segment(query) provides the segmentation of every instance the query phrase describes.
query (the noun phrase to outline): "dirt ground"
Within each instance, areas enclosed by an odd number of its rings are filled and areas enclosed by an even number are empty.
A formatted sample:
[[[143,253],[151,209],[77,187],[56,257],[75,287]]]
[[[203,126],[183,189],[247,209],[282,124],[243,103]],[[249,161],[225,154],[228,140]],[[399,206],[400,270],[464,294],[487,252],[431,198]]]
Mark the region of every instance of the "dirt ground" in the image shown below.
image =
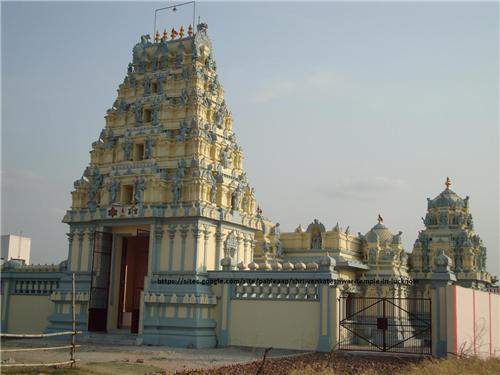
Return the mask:
[[[422,357],[392,353],[341,352],[323,353],[310,353],[280,350],[271,350],[264,364],[262,355],[265,349],[251,349],[234,347],[213,349],[189,349],[165,347],[92,345],[88,344],[78,349],[76,357],[80,360],[75,368],[6,368],[2,366],[1,374],[32,374],[103,375],[115,374],[126,375],[168,375],[172,374],[183,375],[345,375],[485,375],[500,374],[500,358],[492,358],[486,361],[468,357],[455,359],[439,360],[426,356]],[[68,352],[39,352],[3,353],[2,362],[23,363],[63,361],[68,359]],[[2,343],[2,349],[29,346],[24,342],[10,342]],[[50,342],[45,345],[55,344]]]
[[[56,373],[87,374],[141,374],[158,372],[171,373],[187,370],[191,371],[195,369],[218,367],[238,363],[244,363],[261,360],[264,349],[231,348],[192,349],[152,346],[116,346],[83,344],[76,353],[78,371],[57,370]],[[69,350],[60,351],[14,352],[2,353],[2,361],[14,363],[49,363],[69,360]],[[2,342],[2,349],[36,346],[45,346],[64,345],[59,342],[48,341],[44,342],[36,341],[17,340]],[[25,374],[54,373],[53,369],[42,370],[42,368],[34,369],[4,368],[1,373],[21,373]],[[268,354],[269,358],[280,358],[286,356],[301,354],[301,352],[282,350],[273,350]]]

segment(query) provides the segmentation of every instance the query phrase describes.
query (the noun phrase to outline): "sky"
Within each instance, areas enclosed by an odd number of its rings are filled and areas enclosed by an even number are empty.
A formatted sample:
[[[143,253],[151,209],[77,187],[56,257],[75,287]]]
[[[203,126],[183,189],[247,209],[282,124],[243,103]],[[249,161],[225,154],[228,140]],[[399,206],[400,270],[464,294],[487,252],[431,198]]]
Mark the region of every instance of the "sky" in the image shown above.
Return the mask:
[[[488,270],[500,275],[499,236],[499,4],[495,3],[300,3],[256,3],[204,2],[196,4],[196,17],[207,23],[227,104],[234,117],[234,130],[245,155],[245,169],[266,217],[281,224],[282,232],[306,226],[317,217],[329,230],[338,224],[354,233],[365,233],[375,224],[379,212],[392,232],[403,231],[403,243],[410,252],[426,213],[427,197],[434,198],[443,190],[446,177],[452,178],[452,189],[461,196],[469,195],[475,227],[488,249]],[[32,238],[32,263],[60,262],[67,257],[66,225],[60,222],[70,205],[73,182],[80,178],[89,160],[89,151],[104,125],[104,115],[116,99],[116,90],[125,77],[133,46],[143,34],[153,33],[154,10],[169,3],[99,2],[1,2],[2,59],[2,180],[1,233],[23,234]],[[159,12],[159,29],[191,23],[191,10],[186,7],[177,13]]]

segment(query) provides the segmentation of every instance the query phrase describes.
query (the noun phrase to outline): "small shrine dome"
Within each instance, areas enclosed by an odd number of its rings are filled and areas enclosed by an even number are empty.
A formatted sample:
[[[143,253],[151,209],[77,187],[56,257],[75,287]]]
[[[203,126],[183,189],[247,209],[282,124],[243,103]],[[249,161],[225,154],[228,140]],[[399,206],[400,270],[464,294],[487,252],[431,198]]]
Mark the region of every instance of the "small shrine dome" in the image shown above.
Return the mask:
[[[373,243],[379,241],[380,243],[391,242],[393,238],[393,234],[390,231],[386,226],[382,224],[382,221],[378,221],[380,222],[377,224],[368,231],[365,236],[367,242],[371,242]]]

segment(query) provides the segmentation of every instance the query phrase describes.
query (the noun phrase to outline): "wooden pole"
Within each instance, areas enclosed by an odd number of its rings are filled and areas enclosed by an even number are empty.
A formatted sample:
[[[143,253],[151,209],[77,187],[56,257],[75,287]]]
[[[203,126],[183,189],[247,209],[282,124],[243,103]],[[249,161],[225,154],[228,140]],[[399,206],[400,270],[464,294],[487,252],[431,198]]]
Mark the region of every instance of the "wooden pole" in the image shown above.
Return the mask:
[[[10,349],[2,349],[1,348],[0,353],[11,352],[15,352],[36,351],[41,351],[54,350],[67,349],[73,347],[70,345],[61,345],[63,346],[45,347],[24,348]],[[82,345],[75,345],[75,347],[79,347]]]
[[[75,274],[73,271],[72,276],[72,326],[71,343],[70,354],[71,366],[72,368],[75,362],[74,356],[75,348],[76,323],[76,319],[75,298]]]
[[[74,362],[79,361],[77,358],[76,360],[72,361],[57,362],[51,363],[39,363],[35,364],[25,363],[20,363],[8,364],[4,363],[0,364],[0,368],[7,367],[40,367],[44,366],[47,367],[60,366],[70,364]]]
[[[5,333],[0,334],[1,339],[2,338],[35,338],[50,337],[59,336],[70,335],[74,332],[72,331],[64,331],[60,332],[57,332],[45,334],[3,334]],[[83,332],[79,331],[75,333],[78,334]]]

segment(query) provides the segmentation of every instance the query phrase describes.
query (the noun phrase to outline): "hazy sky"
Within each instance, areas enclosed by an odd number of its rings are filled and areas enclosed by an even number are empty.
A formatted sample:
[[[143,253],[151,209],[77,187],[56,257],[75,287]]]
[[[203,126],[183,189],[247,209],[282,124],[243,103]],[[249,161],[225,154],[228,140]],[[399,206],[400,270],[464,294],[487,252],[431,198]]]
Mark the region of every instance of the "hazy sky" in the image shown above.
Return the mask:
[[[209,34],[213,42],[220,80],[225,89],[226,100],[235,120],[234,128],[245,155],[247,173],[266,216],[282,225],[283,230],[292,230],[300,224],[304,227],[316,217],[330,229],[338,222],[353,233],[369,231],[380,212],[393,233],[402,230],[405,247],[410,252],[426,211],[426,197],[433,198],[443,190],[446,176],[452,177],[452,189],[462,196],[470,195],[476,230],[488,248],[488,268],[495,274],[500,273],[499,242],[499,133],[498,129],[499,79],[499,5],[490,3],[197,3],[197,13],[209,26]],[[70,191],[88,163],[91,144],[103,129],[106,110],[111,107],[131,59],[131,50],[142,34],[152,33],[154,9],[166,5],[162,3],[2,3],[2,233],[20,233],[32,238],[32,262],[59,262],[67,256],[66,225],[60,222],[70,203]],[[170,13],[159,16],[160,28],[189,23],[188,10],[174,17]]]

